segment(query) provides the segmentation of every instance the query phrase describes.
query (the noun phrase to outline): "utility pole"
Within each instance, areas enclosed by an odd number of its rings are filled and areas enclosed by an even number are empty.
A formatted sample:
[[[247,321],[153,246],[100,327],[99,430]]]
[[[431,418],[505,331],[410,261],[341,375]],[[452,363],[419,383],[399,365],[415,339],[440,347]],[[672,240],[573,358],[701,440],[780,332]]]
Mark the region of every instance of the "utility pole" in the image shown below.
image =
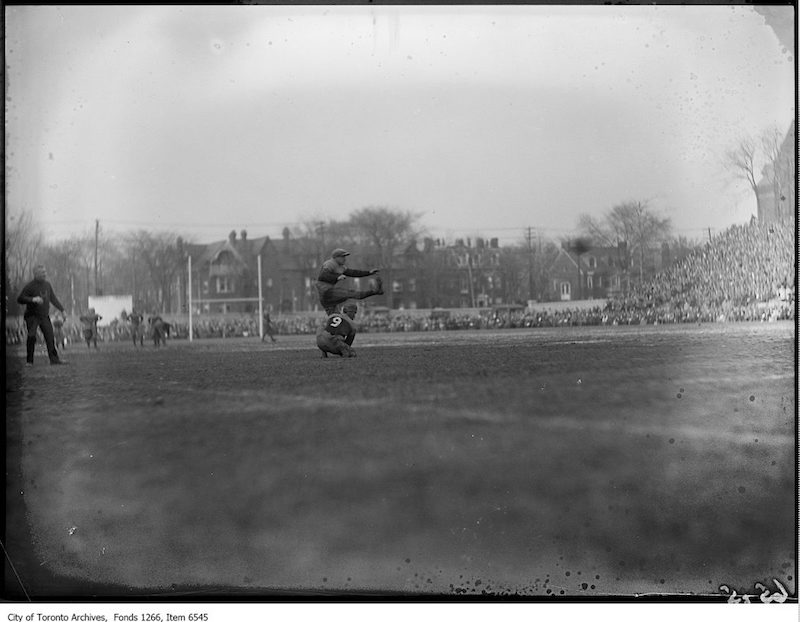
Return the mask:
[[[99,219],[96,220],[95,237],[94,267],[95,295],[99,295],[98,278],[98,253],[99,231]]]
[[[529,277],[528,300],[534,300],[533,291],[534,287],[533,282],[533,257],[532,234],[532,227],[528,226],[527,229],[528,257],[528,275]]]
[[[543,299],[545,288],[545,276],[544,257],[542,253],[542,240],[541,231],[537,231],[538,253],[539,290],[537,292],[537,300]]]
[[[132,252],[133,253],[132,260],[132,278],[133,300],[132,305],[138,309],[137,303],[136,280],[136,249],[134,245]]]

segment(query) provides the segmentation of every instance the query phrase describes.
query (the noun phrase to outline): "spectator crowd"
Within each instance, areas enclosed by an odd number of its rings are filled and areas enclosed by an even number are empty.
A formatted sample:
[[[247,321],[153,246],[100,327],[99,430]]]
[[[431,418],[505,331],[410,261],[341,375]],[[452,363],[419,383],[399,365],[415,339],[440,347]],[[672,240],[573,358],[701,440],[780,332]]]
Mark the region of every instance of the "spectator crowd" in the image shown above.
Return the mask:
[[[784,319],[794,319],[795,285],[795,229],[793,223],[763,225],[754,221],[747,225],[735,225],[647,282],[633,285],[626,295],[612,299],[606,311],[619,323],[661,323],[739,321],[758,321]]]
[[[644,283],[632,283],[626,294],[613,297],[602,304],[588,308],[530,310],[525,308],[506,310],[482,309],[480,313],[432,313],[428,315],[399,311],[387,313],[364,313],[358,321],[361,332],[414,332],[482,329],[575,326],[795,320],[795,223],[760,224],[754,221],[746,225],[735,225]],[[235,317],[193,318],[192,330],[194,339],[259,336],[259,321],[256,315]],[[317,315],[275,317],[271,323],[277,335],[315,334],[322,318]],[[130,323],[116,319],[109,325],[98,327],[98,340],[106,342],[130,340]],[[26,336],[24,321],[9,319],[6,326],[6,344],[24,343]],[[70,317],[61,328],[65,344],[82,342],[81,323]],[[186,339],[189,334],[188,320],[176,317],[171,324],[171,338]]]

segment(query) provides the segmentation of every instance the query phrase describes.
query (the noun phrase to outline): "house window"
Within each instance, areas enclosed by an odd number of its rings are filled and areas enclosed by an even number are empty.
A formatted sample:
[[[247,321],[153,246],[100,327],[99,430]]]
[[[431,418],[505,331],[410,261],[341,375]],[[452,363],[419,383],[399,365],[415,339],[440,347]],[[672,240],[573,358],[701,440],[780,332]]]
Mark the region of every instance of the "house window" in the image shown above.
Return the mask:
[[[588,264],[591,269],[595,269],[597,266],[597,261],[595,257],[591,255],[588,259]]]
[[[589,275],[587,277],[587,287],[589,290],[593,289],[593,276]]]
[[[598,288],[602,288],[603,286],[603,281],[602,276],[598,276]]]
[[[202,289],[204,294],[208,294],[209,290],[209,283],[206,279],[205,281],[203,281]]]
[[[612,288],[616,289],[619,288],[620,284],[620,280],[619,276],[611,276],[611,280]]]
[[[392,288],[394,293],[398,293],[402,292],[402,285],[399,281],[395,280],[394,280],[392,284]]]
[[[408,281],[408,291],[411,292],[415,292],[416,290],[416,279],[411,277]]]
[[[571,291],[571,287],[569,282],[565,281],[561,283],[560,292],[562,297],[569,296],[570,296]]]
[[[226,276],[217,277],[217,285],[216,289],[217,293],[233,293],[233,285],[230,279]]]
[[[272,278],[268,278],[266,281],[266,287],[270,288],[273,287],[273,280]]]

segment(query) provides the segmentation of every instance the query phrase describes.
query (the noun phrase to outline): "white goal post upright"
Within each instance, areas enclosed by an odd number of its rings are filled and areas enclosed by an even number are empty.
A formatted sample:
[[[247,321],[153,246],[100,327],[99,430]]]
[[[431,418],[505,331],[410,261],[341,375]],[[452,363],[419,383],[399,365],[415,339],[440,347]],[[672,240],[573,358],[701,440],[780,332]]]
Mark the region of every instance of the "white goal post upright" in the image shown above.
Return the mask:
[[[192,294],[192,258],[190,254],[188,257],[188,305],[189,319],[188,323],[189,329],[189,342],[193,341],[193,317]]]
[[[262,258],[260,252],[257,258],[258,276],[258,292],[259,314],[259,337],[263,340],[264,335],[263,316],[263,308],[262,285]]]

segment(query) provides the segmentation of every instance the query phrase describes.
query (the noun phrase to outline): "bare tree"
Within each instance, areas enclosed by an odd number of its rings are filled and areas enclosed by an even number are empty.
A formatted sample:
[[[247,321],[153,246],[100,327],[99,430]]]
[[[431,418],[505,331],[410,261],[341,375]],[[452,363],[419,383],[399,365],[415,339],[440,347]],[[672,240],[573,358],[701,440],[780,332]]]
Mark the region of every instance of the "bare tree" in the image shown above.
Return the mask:
[[[369,206],[355,212],[350,217],[350,226],[360,242],[373,251],[379,268],[385,273],[386,292],[388,305],[393,307],[393,295],[392,286],[396,255],[397,251],[406,247],[424,233],[417,223],[421,215],[385,207]]]
[[[518,302],[525,298],[526,291],[525,286],[530,287],[531,278],[525,279],[524,276],[530,269],[530,264],[525,258],[528,251],[522,254],[519,248],[512,248],[508,247],[500,250],[499,257],[499,268],[502,286],[502,296],[504,301],[509,302],[513,301]]]
[[[6,266],[5,275],[7,292],[17,292],[32,276],[33,267],[44,259],[39,257],[43,246],[43,236],[38,230],[32,214],[26,211],[19,213],[7,213],[5,236],[5,256]],[[17,300],[15,295],[12,300]]]
[[[177,234],[165,232],[153,233],[141,230],[131,235],[129,239],[133,249],[136,253],[137,261],[141,260],[142,264],[145,268],[152,288],[152,297],[143,292],[142,298],[151,302],[151,306],[155,306],[157,311],[164,312],[168,311],[176,284],[176,276],[183,267],[184,256],[179,247]]]
[[[74,236],[66,240],[61,240],[51,244],[46,247],[43,254],[45,263],[48,267],[48,276],[60,298],[73,315],[85,309],[85,305],[88,299],[88,295],[93,291],[90,287],[90,277],[93,264],[93,240],[87,237]]]
[[[724,166],[735,179],[744,180],[748,185],[756,197],[757,213],[761,214],[761,201],[758,190],[758,180],[757,176],[758,172],[756,161],[758,154],[757,141],[748,135],[739,140],[736,146],[726,152],[724,160]]]
[[[645,251],[655,244],[668,238],[671,232],[671,223],[669,218],[664,218],[655,213],[646,201],[626,201],[613,207],[600,220],[585,214],[580,216],[578,226],[580,231],[592,239],[594,246],[617,247],[619,263],[628,276],[634,252],[638,251],[639,261],[639,280],[644,279]]]
[[[355,241],[350,224],[346,222],[332,220],[324,221],[317,219],[310,219],[303,222],[293,230],[295,242],[298,248],[299,259],[308,270],[312,271],[319,268],[326,259],[330,258],[332,250],[337,247],[351,247]]]

